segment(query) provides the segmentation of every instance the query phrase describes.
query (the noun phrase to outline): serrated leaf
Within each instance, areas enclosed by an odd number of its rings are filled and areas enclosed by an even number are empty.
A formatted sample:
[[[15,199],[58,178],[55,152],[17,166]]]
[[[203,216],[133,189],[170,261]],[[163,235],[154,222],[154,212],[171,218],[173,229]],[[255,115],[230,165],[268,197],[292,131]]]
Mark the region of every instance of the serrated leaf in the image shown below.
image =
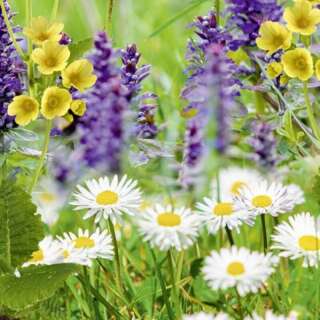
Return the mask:
[[[88,38],[75,43],[71,43],[73,44],[69,45],[70,55],[69,61],[71,62],[82,57],[86,52],[92,48],[93,42],[92,38]]]
[[[78,266],[73,264],[58,264],[60,265],[42,266],[33,266],[21,269],[20,272],[21,276],[17,277],[12,274],[8,274],[0,276],[0,304],[15,310],[20,310],[46,299],[47,299],[53,295],[57,289],[61,287],[66,279],[73,273],[78,272]]]
[[[0,188],[0,258],[4,260],[7,264],[9,266],[13,268],[20,265],[28,259],[31,253],[37,249],[39,241],[43,238],[43,229],[40,217],[35,215],[36,211],[36,206],[31,201],[31,197],[24,190],[10,182],[6,181]]]

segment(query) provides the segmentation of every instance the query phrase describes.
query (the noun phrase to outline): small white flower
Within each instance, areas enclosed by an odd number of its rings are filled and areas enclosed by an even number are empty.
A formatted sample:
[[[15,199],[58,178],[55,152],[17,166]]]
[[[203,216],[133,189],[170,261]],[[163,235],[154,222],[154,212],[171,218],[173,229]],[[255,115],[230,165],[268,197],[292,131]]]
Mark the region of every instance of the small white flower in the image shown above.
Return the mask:
[[[278,262],[278,258],[273,256],[269,252],[267,255],[257,252],[251,252],[245,248],[237,248],[234,246],[228,249],[221,249],[220,252],[212,251],[211,255],[205,259],[203,271],[205,279],[213,290],[224,289],[235,287],[240,295],[243,296],[250,292],[256,293],[267,279],[274,271],[274,267]]]
[[[101,233],[98,227],[95,232],[91,234],[88,230],[79,229],[78,235],[71,233],[64,233],[64,238],[59,237],[59,239],[66,247],[68,243],[81,252],[78,253],[92,259],[101,258],[111,260],[113,257],[113,248],[111,236],[104,230]]]
[[[141,194],[137,186],[137,182],[131,179],[127,179],[127,176],[123,176],[119,182],[117,175],[113,177],[112,181],[107,177],[102,177],[97,180],[93,179],[86,182],[86,187],[79,185],[77,187],[79,191],[74,193],[74,200],[70,203],[76,206],[75,210],[89,209],[88,210],[83,219],[87,219],[95,215],[95,222],[98,223],[102,218],[106,219],[111,218],[113,222],[117,221],[121,221],[121,217],[123,213],[133,215],[137,208],[139,208],[141,201]]]
[[[191,315],[185,315],[183,318],[183,320],[227,320],[231,319],[228,315],[224,313],[220,313],[214,316],[214,315],[209,314],[202,312],[199,313]]]
[[[244,210],[247,210],[256,215],[267,214],[274,216],[291,211],[297,203],[291,188],[288,193],[288,188],[281,184],[282,183],[274,182],[269,184],[266,180],[264,180],[251,185],[249,187],[245,187],[240,190],[239,195],[235,197],[236,206]]]
[[[218,202],[212,199],[204,198],[202,203],[197,203],[196,207],[199,211],[199,214],[203,217],[205,226],[207,227],[209,233],[214,234],[221,228],[228,227],[230,230],[235,229],[239,232],[239,227],[244,223],[251,225],[254,223],[255,216],[246,210],[242,210],[238,208],[234,205],[233,201],[223,202]]]
[[[39,186],[36,191],[33,192],[32,195],[33,200],[37,206],[38,214],[42,215],[41,216],[41,220],[46,224],[50,226],[54,225],[58,221],[59,217],[59,212],[65,204],[66,200],[66,194],[60,189],[62,189],[52,178],[46,177],[41,179]]]
[[[46,236],[39,244],[39,249],[31,254],[31,259],[21,266],[26,267],[32,265],[50,265],[55,264],[62,263],[61,248],[58,241],[53,239],[52,236]]]
[[[21,276],[21,275],[20,271],[16,268],[14,272],[14,276],[17,278],[20,278]]]
[[[303,266],[305,267],[318,265],[320,252],[320,217],[314,217],[309,213],[302,213],[297,215],[290,217],[288,222],[283,222],[275,227],[275,233],[272,237],[273,243],[272,249],[280,249],[280,256],[296,259],[302,258],[304,259]]]
[[[232,167],[224,169],[219,172],[219,188],[218,186],[218,182],[216,178],[213,182],[213,198],[219,199],[218,195],[220,195],[220,200],[224,202],[232,201],[235,196],[238,195],[241,189],[246,186],[249,186],[256,181],[259,181],[263,179],[260,174],[255,170],[246,168]]]
[[[252,318],[251,316],[247,316],[244,320],[298,320],[298,317],[296,313],[295,312],[291,312],[288,316],[274,314],[271,310],[267,310],[265,313],[265,316],[261,317],[256,313],[253,313]]]
[[[161,250],[165,251],[174,248],[179,251],[187,248],[193,244],[198,234],[199,228],[201,221],[200,217],[197,215],[192,213],[190,209],[182,208],[173,208],[169,206],[164,207],[160,205],[157,205],[153,208],[147,208],[145,212],[141,216],[138,221],[139,228],[143,236],[145,241],[149,241],[152,247],[156,246]]]

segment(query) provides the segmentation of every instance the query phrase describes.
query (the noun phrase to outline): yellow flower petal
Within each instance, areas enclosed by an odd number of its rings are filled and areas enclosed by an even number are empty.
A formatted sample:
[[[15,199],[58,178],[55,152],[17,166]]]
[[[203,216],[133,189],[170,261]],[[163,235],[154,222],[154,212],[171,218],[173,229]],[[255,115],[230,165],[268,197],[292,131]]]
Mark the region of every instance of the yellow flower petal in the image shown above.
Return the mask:
[[[73,87],[79,90],[79,91],[83,91],[88,88],[92,87],[96,81],[97,77],[93,73],[93,66],[88,60],[84,59],[80,59],[73,62],[62,72],[63,85],[68,88]]]
[[[58,22],[49,23],[46,18],[39,16],[41,17],[37,17],[33,18],[30,26],[24,28],[23,33],[29,38],[36,44],[38,45],[42,45],[46,40],[57,42],[59,41],[61,37],[61,33],[64,27],[63,23],[56,23]]]
[[[71,109],[74,114],[78,116],[83,116],[86,111],[86,104],[83,100],[77,99],[78,100],[73,100],[71,104]]]
[[[38,64],[38,68],[41,73],[48,75],[54,73],[52,72],[61,71],[66,67],[67,61],[70,55],[70,51],[66,46],[60,45],[58,43],[51,41],[45,41],[42,48],[38,48],[34,50],[31,55],[32,60],[37,64]]]
[[[266,69],[267,74],[270,79],[273,79],[277,77],[282,73],[283,69],[282,64],[278,62],[271,62],[267,67],[267,71]]]
[[[71,95],[66,89],[62,89],[57,87],[50,87],[45,90],[41,102],[41,114],[47,119],[52,119],[56,117],[63,116],[68,112],[72,99]]]
[[[293,50],[287,51],[282,57],[281,61],[285,72],[289,77],[293,78],[297,78],[303,81],[305,81],[311,78],[314,72],[313,61],[311,54],[307,49],[303,48],[298,48]]]

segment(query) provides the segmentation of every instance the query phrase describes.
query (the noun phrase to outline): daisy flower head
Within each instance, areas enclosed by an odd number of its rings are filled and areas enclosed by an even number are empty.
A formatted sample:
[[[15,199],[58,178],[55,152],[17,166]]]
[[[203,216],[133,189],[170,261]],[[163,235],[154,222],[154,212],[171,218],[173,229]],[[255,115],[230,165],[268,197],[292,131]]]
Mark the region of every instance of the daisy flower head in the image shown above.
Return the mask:
[[[75,206],[75,210],[80,210],[87,209],[88,211],[84,217],[85,220],[95,215],[95,222],[98,223],[102,218],[106,219],[110,218],[114,222],[121,222],[121,217],[124,212],[129,215],[133,215],[140,205],[141,201],[141,193],[137,185],[137,181],[130,179],[128,179],[126,175],[122,177],[120,182],[117,175],[115,175],[112,180],[107,177],[102,177],[97,180],[94,179],[86,181],[86,187],[79,185],[77,186],[78,191],[74,193],[74,200],[70,203]]]
[[[278,315],[274,314],[271,310],[266,310],[265,314],[264,316],[260,316],[255,312],[251,315],[253,316],[248,316],[243,320],[298,320],[298,317],[296,312],[289,312],[291,313],[287,316],[283,315]]]
[[[219,172],[219,188],[218,186],[218,182],[216,178],[213,182],[213,197],[218,199],[218,192],[220,193],[220,197],[221,201],[232,201],[235,196],[239,194],[240,190],[244,187],[249,186],[254,182],[262,179],[261,175],[255,170],[251,169],[236,167],[231,167],[224,169]]]
[[[288,195],[291,196],[292,196],[292,198],[295,203],[295,205],[299,205],[304,203],[305,201],[304,193],[302,189],[298,185],[294,184],[290,184],[286,186]]]
[[[199,312],[199,313],[191,315],[185,315],[183,318],[183,320],[227,320],[231,318],[226,314],[224,313],[220,313],[214,316],[215,315],[208,314],[204,312]]]
[[[214,290],[222,289],[223,290],[233,287],[235,287],[240,295],[243,296],[250,292],[256,293],[258,290],[273,272],[278,262],[278,258],[268,253],[267,255],[257,252],[251,252],[245,248],[238,248],[234,246],[227,249],[221,249],[220,252],[212,251],[211,255],[205,259],[203,271],[205,280],[207,281],[209,286]]]
[[[46,265],[57,264],[62,262],[61,252],[61,248],[58,241],[52,238],[52,236],[47,236],[41,241],[40,241],[38,250],[34,251],[31,255],[31,259],[22,265],[23,267],[27,267],[31,265]]]
[[[303,266],[306,267],[310,266],[312,267],[318,265],[320,254],[320,217],[314,217],[309,213],[302,213],[289,217],[289,222],[283,222],[275,227],[275,234],[271,236],[274,244],[271,248],[280,250],[280,256],[287,257],[291,259],[296,259],[303,258]]]
[[[174,248],[179,251],[187,248],[192,245],[197,237],[201,220],[198,215],[192,213],[190,209],[182,208],[174,208],[170,205],[164,206],[158,204],[155,206],[147,209],[141,216],[138,221],[138,225],[141,233],[143,236],[145,241],[149,241],[152,247],[157,247],[162,251],[166,251],[172,248]]]
[[[205,198],[204,197],[203,202],[199,202],[196,206],[200,214],[203,218],[206,226],[210,234],[215,234],[220,228],[228,227],[230,230],[235,229],[239,232],[239,228],[244,222],[252,226],[255,216],[248,211],[237,208],[233,202],[218,202],[213,199]]]
[[[59,240],[66,245],[69,243],[76,249],[78,250],[87,257],[91,259],[101,258],[109,260],[113,259],[113,248],[111,236],[105,231],[107,230],[101,231],[98,227],[94,233],[90,234],[88,230],[79,229],[78,234],[71,233],[65,233],[63,238],[60,237]]]
[[[270,183],[266,180],[262,180],[242,189],[239,194],[236,198],[235,201],[238,207],[244,209],[242,210],[247,210],[256,215],[267,214],[274,216],[291,211],[297,203],[295,197],[295,191],[291,188],[288,193],[288,188],[279,182],[274,182]]]

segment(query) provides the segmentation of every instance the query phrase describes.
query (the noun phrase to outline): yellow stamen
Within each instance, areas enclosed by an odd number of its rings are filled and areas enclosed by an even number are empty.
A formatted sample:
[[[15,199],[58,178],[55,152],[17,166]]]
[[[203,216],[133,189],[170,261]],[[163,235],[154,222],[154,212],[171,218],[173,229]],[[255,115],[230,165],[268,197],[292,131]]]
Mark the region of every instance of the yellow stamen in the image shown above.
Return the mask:
[[[259,196],[255,196],[252,200],[252,205],[257,208],[265,208],[271,205],[272,203],[272,198],[270,196],[266,195],[257,195]]]
[[[243,274],[244,272],[245,274],[245,268],[243,263],[241,262],[236,261],[231,263],[230,263],[227,268],[227,272],[231,275],[234,276],[238,276]]]
[[[163,214],[159,214],[157,218],[157,221],[160,226],[168,227],[172,227],[177,226],[181,224],[181,217],[178,215],[174,213],[161,213]]]
[[[118,194],[112,191],[108,190],[107,190],[100,193],[96,196],[96,200],[97,204],[102,205],[112,205],[117,203],[118,201]]]
[[[44,192],[40,194],[40,197],[43,202],[50,203],[56,200],[56,196],[52,193],[48,192]]]
[[[82,236],[83,237],[78,237],[78,238],[74,240],[74,247],[78,249],[89,248],[93,248],[95,245],[95,241],[92,239],[91,238]]]
[[[38,262],[43,261],[44,257],[43,251],[41,250],[36,250],[38,251],[34,251],[31,255],[32,257],[30,261],[33,262]]]
[[[233,208],[232,203],[226,202],[220,202],[222,203],[217,203],[213,209],[213,213],[218,216],[228,216],[232,215],[233,212]]]
[[[299,238],[299,245],[303,250],[310,251],[315,251],[320,250],[320,238],[317,237],[312,235],[306,235]]]
[[[63,256],[66,260],[70,255],[70,254],[68,250],[63,250]]]
[[[232,185],[231,190],[230,190],[232,194],[237,195],[239,194],[241,188],[245,187],[246,185],[246,183],[242,181],[235,181]]]

